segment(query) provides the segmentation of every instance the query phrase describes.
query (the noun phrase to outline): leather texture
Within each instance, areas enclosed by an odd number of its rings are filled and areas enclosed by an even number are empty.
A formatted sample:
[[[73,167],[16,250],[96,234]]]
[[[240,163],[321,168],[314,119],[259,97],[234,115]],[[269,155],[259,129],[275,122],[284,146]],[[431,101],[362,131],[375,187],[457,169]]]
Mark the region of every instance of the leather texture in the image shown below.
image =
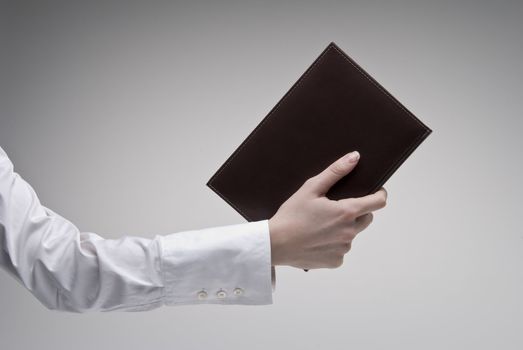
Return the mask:
[[[362,156],[355,169],[332,187],[326,195],[329,199],[337,199],[363,196],[377,191],[424,140],[433,131],[414,115],[332,41],[280,100],[221,166],[206,184],[245,218],[249,221],[268,219],[274,215],[281,204],[299,188],[305,180],[319,173],[338,158],[351,151],[358,150]]]

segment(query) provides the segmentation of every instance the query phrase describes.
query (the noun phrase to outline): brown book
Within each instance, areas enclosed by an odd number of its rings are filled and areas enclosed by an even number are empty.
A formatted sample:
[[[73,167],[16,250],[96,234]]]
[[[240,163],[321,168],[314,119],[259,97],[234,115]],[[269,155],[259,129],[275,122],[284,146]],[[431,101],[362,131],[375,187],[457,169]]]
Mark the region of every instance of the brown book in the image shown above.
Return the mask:
[[[377,191],[432,131],[386,90],[332,41],[312,64],[215,173],[206,184],[245,218],[250,222],[271,218],[282,203],[298,189],[308,178],[316,175],[341,156],[353,150],[359,151],[361,158],[354,170],[335,184],[326,195],[329,199],[337,199],[363,196]]]

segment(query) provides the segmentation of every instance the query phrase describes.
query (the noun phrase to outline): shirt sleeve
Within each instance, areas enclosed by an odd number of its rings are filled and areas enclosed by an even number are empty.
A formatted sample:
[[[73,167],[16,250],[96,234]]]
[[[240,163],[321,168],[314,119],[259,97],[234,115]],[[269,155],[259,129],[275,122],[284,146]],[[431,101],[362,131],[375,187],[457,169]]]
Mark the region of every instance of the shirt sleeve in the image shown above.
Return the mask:
[[[271,263],[271,251],[268,220],[259,221],[158,235],[151,239],[129,236],[118,239],[105,239],[93,232],[81,232],[74,224],[40,203],[35,191],[18,173],[14,172],[13,164],[0,146],[0,265],[12,276],[26,288],[48,309],[73,312],[102,311],[146,311],[165,305],[194,304],[223,304],[264,305],[273,303],[272,294],[275,290],[275,270]]]

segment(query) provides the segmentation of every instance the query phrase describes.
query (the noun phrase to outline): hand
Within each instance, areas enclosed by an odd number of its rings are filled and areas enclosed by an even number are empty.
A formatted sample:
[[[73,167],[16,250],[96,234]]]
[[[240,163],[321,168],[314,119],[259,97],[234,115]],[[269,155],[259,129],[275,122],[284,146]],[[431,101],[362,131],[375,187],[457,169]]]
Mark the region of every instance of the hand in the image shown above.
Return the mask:
[[[352,241],[357,234],[369,226],[373,219],[372,212],[386,206],[387,192],[383,187],[373,194],[356,198],[348,198],[337,200],[331,200],[325,196],[329,189],[339,180],[352,171],[359,161],[359,153],[354,151],[337,160],[319,174],[306,180],[300,188],[280,206],[278,210],[269,221],[272,258],[272,265],[286,265],[304,269],[325,268],[335,268],[342,265],[344,256],[350,249]]]

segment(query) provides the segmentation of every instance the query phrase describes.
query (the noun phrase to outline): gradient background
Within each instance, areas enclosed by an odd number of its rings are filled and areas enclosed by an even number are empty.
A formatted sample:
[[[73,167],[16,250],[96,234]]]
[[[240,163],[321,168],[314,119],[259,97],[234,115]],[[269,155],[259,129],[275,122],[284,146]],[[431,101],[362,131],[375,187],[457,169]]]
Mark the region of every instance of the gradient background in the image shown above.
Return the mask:
[[[51,1],[0,1],[0,143],[15,164],[15,168],[36,190],[42,203],[74,222],[81,230],[95,232],[109,239],[131,234],[145,237],[246,221],[207,187],[205,182],[253,129],[331,40],[335,42],[435,131],[386,184],[389,194],[388,207],[377,213],[373,225],[359,235],[341,268],[304,271],[288,267],[278,267],[273,306],[230,306],[214,305],[165,307],[148,312],[69,314],[49,311],[5,272],[0,273],[0,348],[5,349],[279,349],[288,348],[311,349],[523,349],[523,235],[521,225],[523,163],[522,159],[523,4],[519,1],[244,1]]]

